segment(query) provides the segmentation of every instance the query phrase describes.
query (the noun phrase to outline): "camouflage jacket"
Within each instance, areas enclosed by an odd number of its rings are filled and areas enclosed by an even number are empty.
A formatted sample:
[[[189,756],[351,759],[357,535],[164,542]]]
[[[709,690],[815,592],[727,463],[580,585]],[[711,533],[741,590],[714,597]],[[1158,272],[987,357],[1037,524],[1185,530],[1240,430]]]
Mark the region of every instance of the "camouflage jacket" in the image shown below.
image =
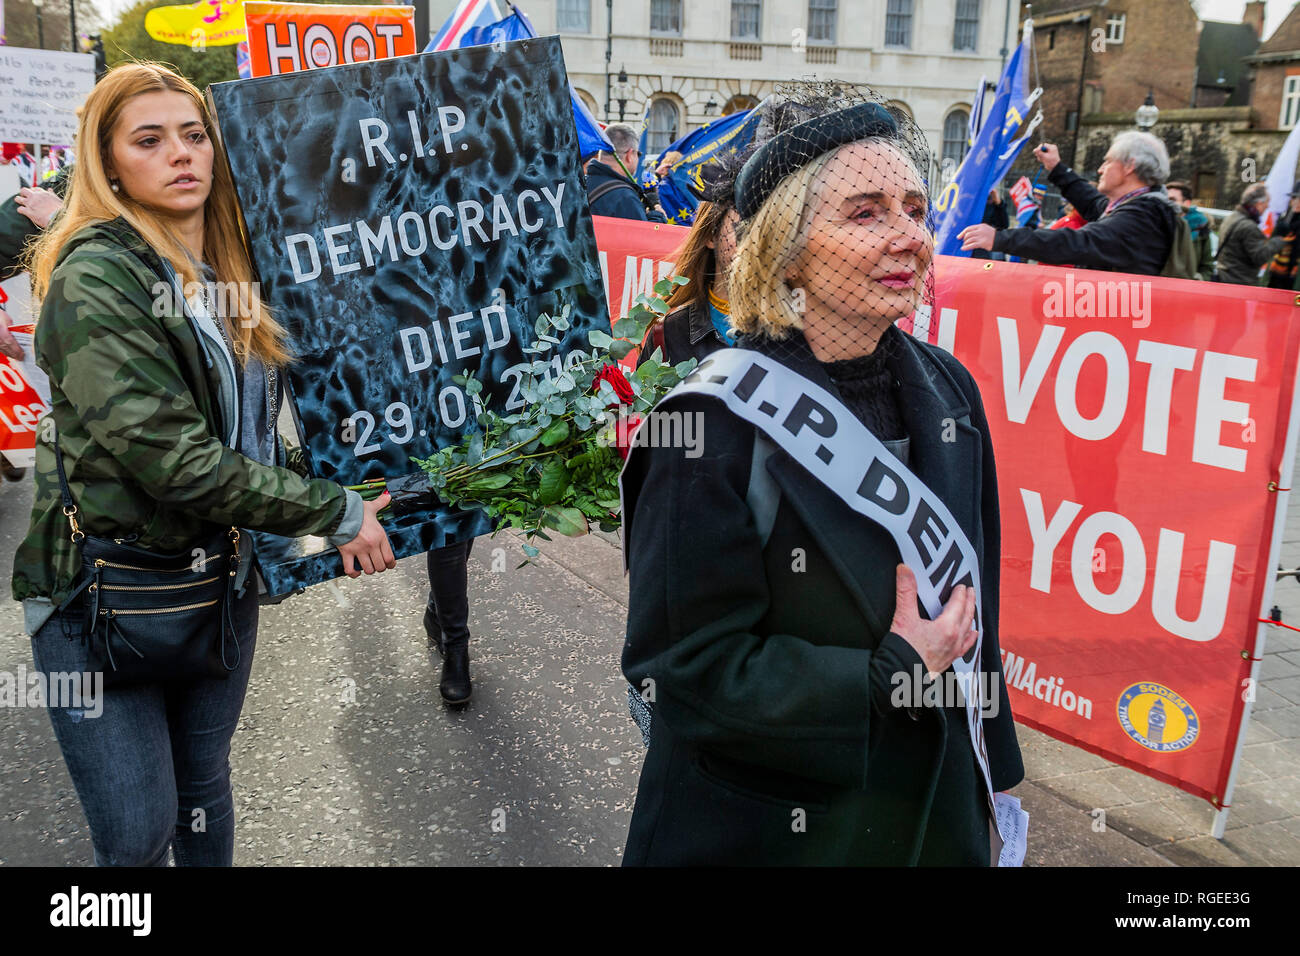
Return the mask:
[[[29,531],[15,555],[12,596],[17,600],[46,597],[59,604],[71,590],[79,574],[79,559],[62,507],[54,457],[52,417],[81,528],[91,535],[110,537],[137,535],[136,546],[164,552],[182,551],[230,524],[290,536],[338,533],[353,495],[332,481],[303,478],[286,468],[261,464],[222,444],[238,401],[224,395],[217,364],[211,360],[179,295],[158,295],[175,274],[123,219],[82,229],[62,250],[37,322],[34,345],[38,364],[50,377],[52,409],[37,427],[34,504]]]

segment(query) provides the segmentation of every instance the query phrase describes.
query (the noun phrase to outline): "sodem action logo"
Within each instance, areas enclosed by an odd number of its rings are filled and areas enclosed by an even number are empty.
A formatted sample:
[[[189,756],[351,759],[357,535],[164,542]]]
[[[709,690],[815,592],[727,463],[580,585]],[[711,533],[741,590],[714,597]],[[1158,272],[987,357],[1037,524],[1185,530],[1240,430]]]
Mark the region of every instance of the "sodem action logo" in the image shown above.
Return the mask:
[[[1161,683],[1139,682],[1125,689],[1118,699],[1116,711],[1118,720],[1125,733],[1142,746],[1152,751],[1169,753],[1185,750],[1193,744],[1199,734],[1199,719],[1195,711],[1186,700]]]

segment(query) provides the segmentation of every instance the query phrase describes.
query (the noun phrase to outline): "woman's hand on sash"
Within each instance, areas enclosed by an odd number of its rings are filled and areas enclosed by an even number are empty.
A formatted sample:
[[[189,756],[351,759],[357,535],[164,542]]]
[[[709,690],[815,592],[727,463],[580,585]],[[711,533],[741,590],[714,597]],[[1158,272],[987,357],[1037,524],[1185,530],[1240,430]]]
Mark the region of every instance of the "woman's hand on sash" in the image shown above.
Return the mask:
[[[977,637],[973,624],[976,603],[974,589],[958,584],[953,590],[941,614],[933,621],[924,619],[919,612],[918,595],[916,578],[910,568],[899,563],[896,574],[896,606],[891,629],[913,647],[921,657],[931,675],[945,671],[955,659],[965,654],[973,645]]]
[[[363,503],[364,515],[360,531],[351,541],[337,548],[342,559],[344,572],[350,577],[359,577],[362,573],[371,574],[395,567],[396,561],[386,534],[377,517],[378,512],[389,503],[389,495],[385,493],[375,500]]]

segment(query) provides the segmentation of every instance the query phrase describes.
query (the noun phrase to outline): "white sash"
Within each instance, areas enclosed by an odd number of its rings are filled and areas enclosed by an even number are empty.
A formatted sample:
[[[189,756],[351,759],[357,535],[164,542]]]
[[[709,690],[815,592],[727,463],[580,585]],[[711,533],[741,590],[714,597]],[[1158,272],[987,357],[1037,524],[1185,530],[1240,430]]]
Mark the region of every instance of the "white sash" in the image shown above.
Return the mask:
[[[970,738],[986,787],[990,813],[1004,842],[1001,865],[1019,865],[1024,853],[1025,828],[1006,825],[1015,818],[1002,803],[1015,799],[993,792],[982,723],[983,685],[976,672],[981,662],[983,608],[978,559],[970,542],[942,500],[912,472],[832,394],[782,364],[758,352],[734,347],[715,351],[661,401],[660,406],[679,395],[700,394],[721,399],[733,413],[757,427],[855,511],[885,528],[893,536],[904,562],[916,575],[919,599],[932,621],[943,611],[944,599],[957,583],[972,586],[978,603],[973,624],[980,635],[966,659],[957,658],[952,665],[964,694]]]

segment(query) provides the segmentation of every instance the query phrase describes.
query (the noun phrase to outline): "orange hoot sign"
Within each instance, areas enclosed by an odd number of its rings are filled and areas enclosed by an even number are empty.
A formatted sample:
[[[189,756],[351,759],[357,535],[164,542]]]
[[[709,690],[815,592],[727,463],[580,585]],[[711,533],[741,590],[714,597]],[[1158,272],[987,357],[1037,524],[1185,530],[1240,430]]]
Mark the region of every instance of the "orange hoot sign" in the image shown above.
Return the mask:
[[[259,77],[412,54],[416,53],[414,11],[412,6],[388,6],[245,2],[244,7],[252,76]]]

